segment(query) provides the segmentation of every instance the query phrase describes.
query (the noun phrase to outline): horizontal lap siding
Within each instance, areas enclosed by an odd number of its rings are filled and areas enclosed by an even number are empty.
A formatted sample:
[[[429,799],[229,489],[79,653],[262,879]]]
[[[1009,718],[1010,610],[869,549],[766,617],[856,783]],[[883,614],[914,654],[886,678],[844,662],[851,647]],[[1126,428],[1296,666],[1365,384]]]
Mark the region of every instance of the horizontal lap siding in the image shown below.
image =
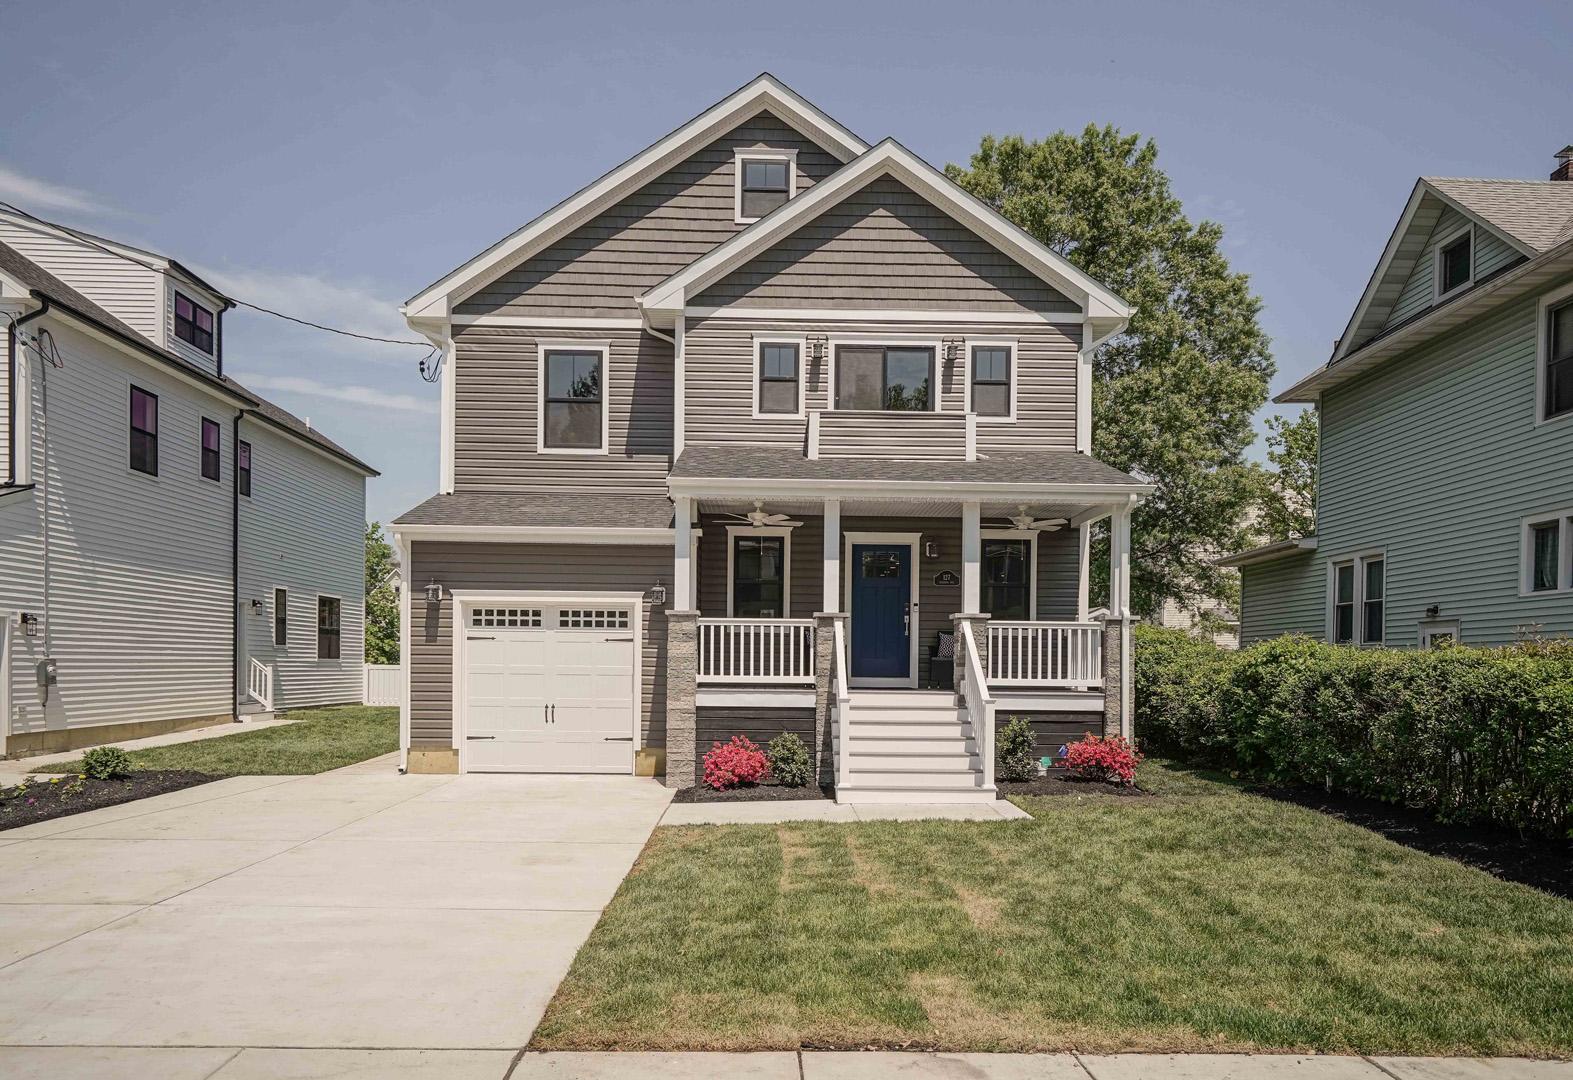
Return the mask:
[[[891,307],[1051,312],[1077,310],[1075,303],[896,179],[881,176],[704,291],[693,302],[700,307],[733,304],[782,307]]]
[[[964,414],[876,413],[828,413],[821,417],[818,451],[822,457],[896,457],[910,459],[964,460],[966,456],[966,422]]]
[[[1037,712],[1013,711],[1008,713],[1003,712],[996,716],[996,732],[1012,717],[1023,716],[1029,720],[1033,731],[1033,751],[1036,758],[1057,758],[1060,746],[1079,741],[1090,734],[1102,736],[1104,732],[1103,714],[1096,712]]]
[[[438,605],[427,604],[419,593],[413,598],[410,630],[411,654],[411,739],[414,746],[452,746],[452,600],[447,590],[525,590],[553,594],[644,593],[659,582],[671,584],[674,558],[670,546],[483,544],[415,542],[412,552],[414,582],[437,581],[443,585],[446,598]],[[646,603],[642,636],[642,728],[644,745],[665,745],[666,610]]]
[[[773,337],[808,338],[810,355],[803,358],[805,411],[826,411],[830,404],[830,347],[837,339],[922,338],[941,343],[936,363],[942,414],[961,426],[966,403],[967,364],[963,352],[964,340],[986,338],[1011,340],[1017,343],[1016,420],[1012,422],[979,421],[976,441],[980,454],[1075,449],[1076,379],[1082,328],[1077,322],[1056,324],[859,321],[744,320],[717,316],[689,320],[684,336],[685,434],[688,444],[806,445],[806,418],[754,417],[755,340]],[[947,423],[939,417],[863,413],[854,418],[827,414],[822,416],[821,447],[827,446],[827,434],[854,422],[872,434],[886,456],[919,456],[905,451],[905,437],[912,422]],[[946,360],[944,343],[955,344],[956,359]],[[821,342],[822,357],[812,356],[814,342]]]
[[[542,330],[473,326],[456,329],[455,484],[457,492],[521,492],[559,490],[598,494],[665,495],[672,443],[672,346],[639,330]],[[603,456],[539,453],[538,449],[540,342],[611,342],[607,387],[609,454]]]
[[[161,272],[135,264],[125,258],[23,223],[0,221],[0,239],[152,341],[162,343],[161,304],[164,293]]]
[[[815,740],[815,713],[813,708],[721,707],[701,707],[696,710],[695,781],[702,784],[704,771],[703,758],[715,743],[726,744],[734,735],[743,735],[763,749],[767,748],[770,741],[783,733],[790,732],[798,735],[812,757]]]
[[[1434,296],[1436,253],[1443,241],[1453,239],[1459,230],[1469,223],[1469,219],[1449,206],[1444,209],[1427,237],[1417,262],[1400,292],[1386,323],[1388,328],[1403,322],[1432,305]],[[1478,282],[1522,256],[1516,249],[1482,226],[1477,225],[1474,232],[1473,275]]]
[[[1286,634],[1298,633],[1321,638],[1326,634],[1326,582],[1325,561],[1308,552],[1241,569],[1241,612],[1239,642],[1243,646],[1268,638]]]
[[[796,149],[799,194],[840,166],[835,158],[766,111],[733,130],[560,240],[494,280],[457,306],[458,313],[535,315],[568,312],[578,316],[636,316],[634,298],[737,233],[743,227],[735,223],[735,152],[739,149]]]

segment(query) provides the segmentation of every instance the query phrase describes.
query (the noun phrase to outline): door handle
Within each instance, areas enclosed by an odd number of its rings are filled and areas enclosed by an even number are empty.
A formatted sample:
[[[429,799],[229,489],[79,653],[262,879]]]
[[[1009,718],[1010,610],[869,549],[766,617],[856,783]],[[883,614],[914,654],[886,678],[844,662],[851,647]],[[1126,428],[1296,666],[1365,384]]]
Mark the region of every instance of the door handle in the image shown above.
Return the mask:
[[[467,640],[473,641],[486,640],[495,640],[495,636],[468,636]]]
[[[635,640],[632,636],[628,637],[609,637],[603,638],[603,642],[631,642]]]
[[[625,737],[605,737],[602,741],[625,741],[632,742],[632,736],[627,736]]]
[[[543,724],[550,723],[550,706],[546,704],[543,704]]]
[[[906,636],[910,636],[910,625],[911,617],[909,609],[903,612],[904,634]]]
[[[497,736],[491,735],[489,736],[466,736],[467,741],[495,740]]]

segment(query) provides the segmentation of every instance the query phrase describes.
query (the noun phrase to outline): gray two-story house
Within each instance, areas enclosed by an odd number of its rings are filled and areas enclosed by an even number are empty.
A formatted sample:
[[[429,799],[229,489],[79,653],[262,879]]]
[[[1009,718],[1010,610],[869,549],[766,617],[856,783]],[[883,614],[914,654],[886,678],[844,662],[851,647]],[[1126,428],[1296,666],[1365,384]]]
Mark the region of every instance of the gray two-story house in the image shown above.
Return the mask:
[[[394,523],[406,576],[404,746],[410,770],[620,772],[663,767],[669,786],[691,786],[712,741],[798,732],[843,800],[992,799],[993,723],[1006,712],[1031,715],[1047,748],[1083,733],[1127,730],[1129,513],[1147,486],[1090,457],[1091,351],[1127,324],[1121,299],[890,139],[871,146],[771,76],[762,75],[430,286],[405,305],[407,321],[444,351],[441,491]],[[1110,611],[1088,611],[1089,528],[1105,521],[1112,540]]]
[[[1420,178],[1330,361],[1280,395],[1278,402],[1317,404],[1321,431],[1316,532],[1224,559],[1242,571],[1241,642],[1295,632],[1350,645],[1426,646],[1444,640],[1496,646],[1530,635],[1565,636],[1573,632],[1573,147],[1568,147],[1548,181]]]

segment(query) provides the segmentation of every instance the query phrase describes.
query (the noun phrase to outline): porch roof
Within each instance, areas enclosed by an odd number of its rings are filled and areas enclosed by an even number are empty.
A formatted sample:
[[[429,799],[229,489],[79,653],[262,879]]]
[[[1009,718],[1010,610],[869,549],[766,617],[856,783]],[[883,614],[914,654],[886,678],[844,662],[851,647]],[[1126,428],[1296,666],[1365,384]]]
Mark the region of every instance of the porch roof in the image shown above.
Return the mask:
[[[437,494],[403,514],[392,523],[396,526],[411,525],[517,527],[640,528],[662,530],[672,527],[673,507],[667,497],[597,496],[561,492],[517,494],[461,493]]]

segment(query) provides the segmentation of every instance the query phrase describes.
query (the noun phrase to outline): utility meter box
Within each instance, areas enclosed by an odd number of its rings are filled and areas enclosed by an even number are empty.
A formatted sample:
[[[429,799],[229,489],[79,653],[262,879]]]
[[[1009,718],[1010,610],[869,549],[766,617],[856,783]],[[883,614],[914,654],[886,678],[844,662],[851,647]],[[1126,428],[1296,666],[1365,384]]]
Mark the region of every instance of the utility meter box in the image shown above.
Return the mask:
[[[57,685],[57,661],[53,658],[46,658],[39,661],[36,666],[37,685],[41,688],[47,688]]]

